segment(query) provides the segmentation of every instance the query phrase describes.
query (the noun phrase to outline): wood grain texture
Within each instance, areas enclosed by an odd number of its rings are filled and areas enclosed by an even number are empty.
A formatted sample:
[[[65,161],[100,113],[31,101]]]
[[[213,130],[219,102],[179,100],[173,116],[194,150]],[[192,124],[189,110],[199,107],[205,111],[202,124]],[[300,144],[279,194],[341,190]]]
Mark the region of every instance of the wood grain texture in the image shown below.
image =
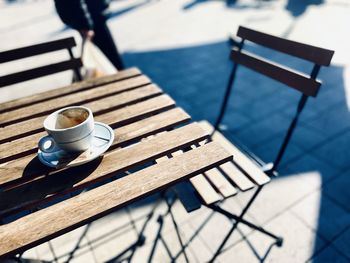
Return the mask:
[[[24,107],[45,101],[50,99],[57,98],[64,96],[71,93],[75,93],[79,92],[99,86],[108,84],[122,80],[140,75],[142,73],[136,68],[131,68],[126,70],[118,72],[119,73],[98,78],[91,79],[80,82],[75,83],[68,86],[63,87],[55,89],[45,92],[32,95],[27,97],[21,98],[4,103],[0,104],[0,113]]]
[[[271,181],[270,177],[265,174],[253,161],[244,154],[233,144],[229,141],[219,132],[215,132],[212,139],[220,144],[234,156],[234,163],[240,167],[253,181],[259,185],[263,185]],[[213,128],[207,121],[201,121],[200,124],[202,128],[208,132],[212,132]]]
[[[174,101],[167,95],[162,95],[155,98],[120,109],[100,116],[102,118],[97,117],[96,120],[110,125],[113,127],[116,125],[123,125],[139,120],[143,118],[174,107]],[[29,155],[29,156],[19,159],[15,161],[11,161],[0,165],[0,171],[2,176],[0,178],[0,185],[4,183],[9,182],[9,180],[15,180],[21,178],[23,175],[23,169],[30,165],[31,169],[27,172],[27,176],[30,177],[35,174],[39,171],[43,173],[47,173],[48,172],[47,168],[42,165],[37,165],[36,159],[33,157],[36,155]]]
[[[221,200],[222,200],[222,198],[215,190],[210,184],[207,179],[202,175],[204,174],[199,174],[189,179],[191,183],[198,193],[203,200],[204,203],[208,205],[215,203]]]
[[[240,52],[234,49],[231,52],[231,59],[237,63],[245,66],[249,68],[267,76],[299,91],[306,95],[315,97],[316,96],[321,85],[319,81],[311,79],[310,77],[304,74],[278,64],[247,52]]]
[[[59,98],[49,99],[44,102],[37,104],[32,105],[22,108],[6,112],[0,115],[0,123],[2,126],[7,125],[13,123],[17,123],[23,120],[30,119],[34,117],[41,116],[45,115],[53,111],[67,106],[76,105],[80,105],[86,102],[97,100],[106,96],[112,95],[130,90],[150,83],[150,79],[145,76],[140,76],[133,78],[124,80],[110,84],[100,86],[96,88],[82,91],[78,94],[70,94]]]
[[[193,143],[207,138],[208,134],[197,124],[193,123],[175,130],[161,134],[153,138],[131,146],[106,153],[103,159],[83,166],[74,167],[67,170],[55,170],[45,167],[35,158],[36,163],[31,170],[32,174],[37,167],[37,173],[32,175],[37,179],[14,188],[0,193],[0,209],[2,214],[22,208],[26,207],[30,204],[38,205],[47,202],[51,198],[43,198],[60,193],[65,194],[71,192],[79,188],[88,186],[95,182],[118,174],[131,168],[157,158],[178,149],[184,148]],[[30,177],[30,174],[23,174],[27,167],[17,167],[18,170],[22,171],[22,176]],[[8,176],[14,176],[14,174],[8,174]],[[6,176],[6,171],[4,171],[3,175]]]
[[[167,97],[158,96],[160,98],[152,99],[153,96],[162,93],[156,86],[148,86],[136,91],[129,91],[132,93],[124,93],[113,96],[112,100],[107,99],[105,98],[88,104],[80,104],[83,106],[88,105],[93,112],[95,120],[110,124],[115,123],[111,117],[114,111],[120,110],[124,117],[124,122],[128,115],[128,113],[134,111],[141,112],[149,103],[148,108],[154,106],[156,109],[160,107],[154,104],[158,102],[163,103],[161,102],[169,101]],[[2,143],[27,136],[44,130],[43,123],[47,116],[42,116],[4,127],[5,128],[0,128],[0,143]],[[140,109],[131,108],[131,110],[127,107],[119,109],[130,104],[140,106]],[[152,97],[149,99],[142,102],[142,100]],[[106,108],[105,99],[108,103]],[[104,113],[107,109],[110,112]]]
[[[208,179],[216,188],[221,193],[223,197],[227,198],[236,194],[237,194],[238,191],[237,190],[226,178],[217,168],[213,168],[213,169],[206,171],[204,174]]]
[[[221,170],[225,172],[225,173],[235,184],[241,191],[245,191],[251,189],[256,185],[248,179],[246,175],[231,162],[227,162],[227,163],[221,165],[220,168]]]
[[[176,108],[130,124],[114,130],[115,135],[114,146],[119,146],[142,137],[162,131],[183,123],[190,120],[190,116],[181,109],[180,108]],[[40,138],[46,135],[46,132],[40,132],[33,135],[15,140],[11,142],[0,144],[0,163],[7,162],[14,159],[32,154],[37,152],[37,144]]]
[[[211,185],[208,181],[204,176],[203,174],[199,174],[195,176],[189,179],[189,180],[192,185],[204,202],[205,204],[209,205],[217,202],[221,200],[222,200],[222,198]],[[177,156],[183,154],[183,153],[182,149],[172,154],[173,156]],[[190,148],[194,149],[197,148],[193,146]]]
[[[47,240],[51,239],[103,216],[135,200],[160,190],[190,176],[192,176],[211,168],[221,163],[226,162],[233,157],[221,147],[215,143],[210,143],[197,149],[192,150],[165,162],[158,164],[134,173],[92,190],[19,219],[6,225],[0,226],[0,240],[2,240],[0,247],[0,255],[4,257],[32,247]]]
[[[285,39],[267,34],[241,26],[240,26],[236,35],[242,38],[258,44],[281,52],[304,59],[320,65],[328,66],[334,54],[334,51],[317,47],[315,46],[305,44],[290,40]]]

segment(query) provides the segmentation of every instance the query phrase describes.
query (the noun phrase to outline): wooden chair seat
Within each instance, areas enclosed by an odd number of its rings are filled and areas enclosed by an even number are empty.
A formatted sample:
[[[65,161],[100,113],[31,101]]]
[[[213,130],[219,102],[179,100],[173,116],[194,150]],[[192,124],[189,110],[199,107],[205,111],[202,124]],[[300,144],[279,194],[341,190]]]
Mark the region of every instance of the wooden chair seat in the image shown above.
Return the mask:
[[[255,161],[248,157],[232,143],[227,139],[218,130],[212,137],[213,141],[219,144],[230,153],[234,156],[233,161],[227,162],[215,168],[213,168],[189,179],[190,183],[197,193],[202,202],[206,205],[210,205],[223,200],[224,199],[235,195],[240,191],[246,191],[258,186],[265,185],[271,181],[270,177],[263,172],[262,169]],[[200,204],[193,206],[193,200],[189,201],[183,196],[183,192],[176,191],[186,210],[190,212],[196,209],[200,208]],[[202,121],[198,123],[207,133],[211,133],[213,131],[213,127],[208,121]],[[183,154],[183,151],[177,151],[171,154],[174,157]],[[166,155],[161,158],[157,159],[158,163],[169,159]],[[201,146],[207,143],[207,141],[202,141],[199,146]],[[194,144],[191,148],[197,148]]]

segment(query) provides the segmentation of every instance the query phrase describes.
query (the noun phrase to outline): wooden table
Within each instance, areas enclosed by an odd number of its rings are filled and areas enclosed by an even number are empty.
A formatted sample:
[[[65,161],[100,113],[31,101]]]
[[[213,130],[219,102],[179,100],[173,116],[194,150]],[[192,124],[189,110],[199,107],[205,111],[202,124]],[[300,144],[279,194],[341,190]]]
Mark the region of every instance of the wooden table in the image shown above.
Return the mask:
[[[195,148],[189,146],[208,140],[208,134],[196,123],[183,125],[190,120],[190,116],[180,108],[175,106],[175,102],[136,68],[132,68],[113,75],[73,84],[69,86],[2,104],[0,106],[0,218],[0,259],[19,253],[86,224],[149,194],[166,189],[178,181],[195,175],[231,160],[232,156],[214,141]],[[67,169],[54,170],[41,164],[37,157],[37,141],[46,134],[43,128],[43,121],[50,112],[69,105],[83,105],[92,109],[96,121],[108,124],[114,129],[115,139],[109,150],[100,158],[87,164]],[[154,160],[183,149],[184,153],[158,163]],[[89,188],[78,195],[79,190]]]

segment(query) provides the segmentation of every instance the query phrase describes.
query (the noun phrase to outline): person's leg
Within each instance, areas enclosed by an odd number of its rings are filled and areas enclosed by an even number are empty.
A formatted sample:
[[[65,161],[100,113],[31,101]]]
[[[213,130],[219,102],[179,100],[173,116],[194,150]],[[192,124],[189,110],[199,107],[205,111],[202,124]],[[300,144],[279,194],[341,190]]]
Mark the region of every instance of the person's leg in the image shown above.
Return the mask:
[[[100,49],[112,63],[118,70],[120,70],[124,69],[124,65],[119,53],[115,44],[112,36],[106,23],[106,19],[102,16],[101,17],[97,16],[93,16],[94,24],[95,37],[92,40]]]

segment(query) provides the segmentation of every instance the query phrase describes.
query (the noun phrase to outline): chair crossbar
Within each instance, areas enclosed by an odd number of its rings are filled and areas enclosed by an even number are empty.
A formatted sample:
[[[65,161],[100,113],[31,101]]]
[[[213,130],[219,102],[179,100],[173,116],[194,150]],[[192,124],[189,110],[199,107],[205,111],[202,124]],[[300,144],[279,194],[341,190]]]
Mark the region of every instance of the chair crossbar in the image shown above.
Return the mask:
[[[72,47],[76,46],[76,43],[73,37],[69,37],[69,38],[62,39],[38,44],[26,47],[0,52],[0,63],[4,63],[33,56],[51,52],[59,50],[68,49],[72,48]]]
[[[263,46],[294,56],[298,57],[302,59],[307,60],[316,64],[325,66],[329,66],[334,53],[334,51],[305,44],[285,39],[260,32],[241,26],[240,26],[238,30],[237,36]]]
[[[68,70],[77,69],[83,66],[82,62],[80,58],[74,58],[76,59],[72,59],[65,61],[61,62],[32,69],[14,73],[1,77],[0,78],[0,88],[3,87],[14,84],[26,81],[40,77],[49,75]]]
[[[309,96],[316,96],[321,85],[322,84],[318,81],[310,78],[306,75],[284,66],[280,65],[268,60],[249,53],[236,50],[232,48],[231,55],[231,59],[237,63],[245,66],[260,73],[280,82],[301,92]]]

